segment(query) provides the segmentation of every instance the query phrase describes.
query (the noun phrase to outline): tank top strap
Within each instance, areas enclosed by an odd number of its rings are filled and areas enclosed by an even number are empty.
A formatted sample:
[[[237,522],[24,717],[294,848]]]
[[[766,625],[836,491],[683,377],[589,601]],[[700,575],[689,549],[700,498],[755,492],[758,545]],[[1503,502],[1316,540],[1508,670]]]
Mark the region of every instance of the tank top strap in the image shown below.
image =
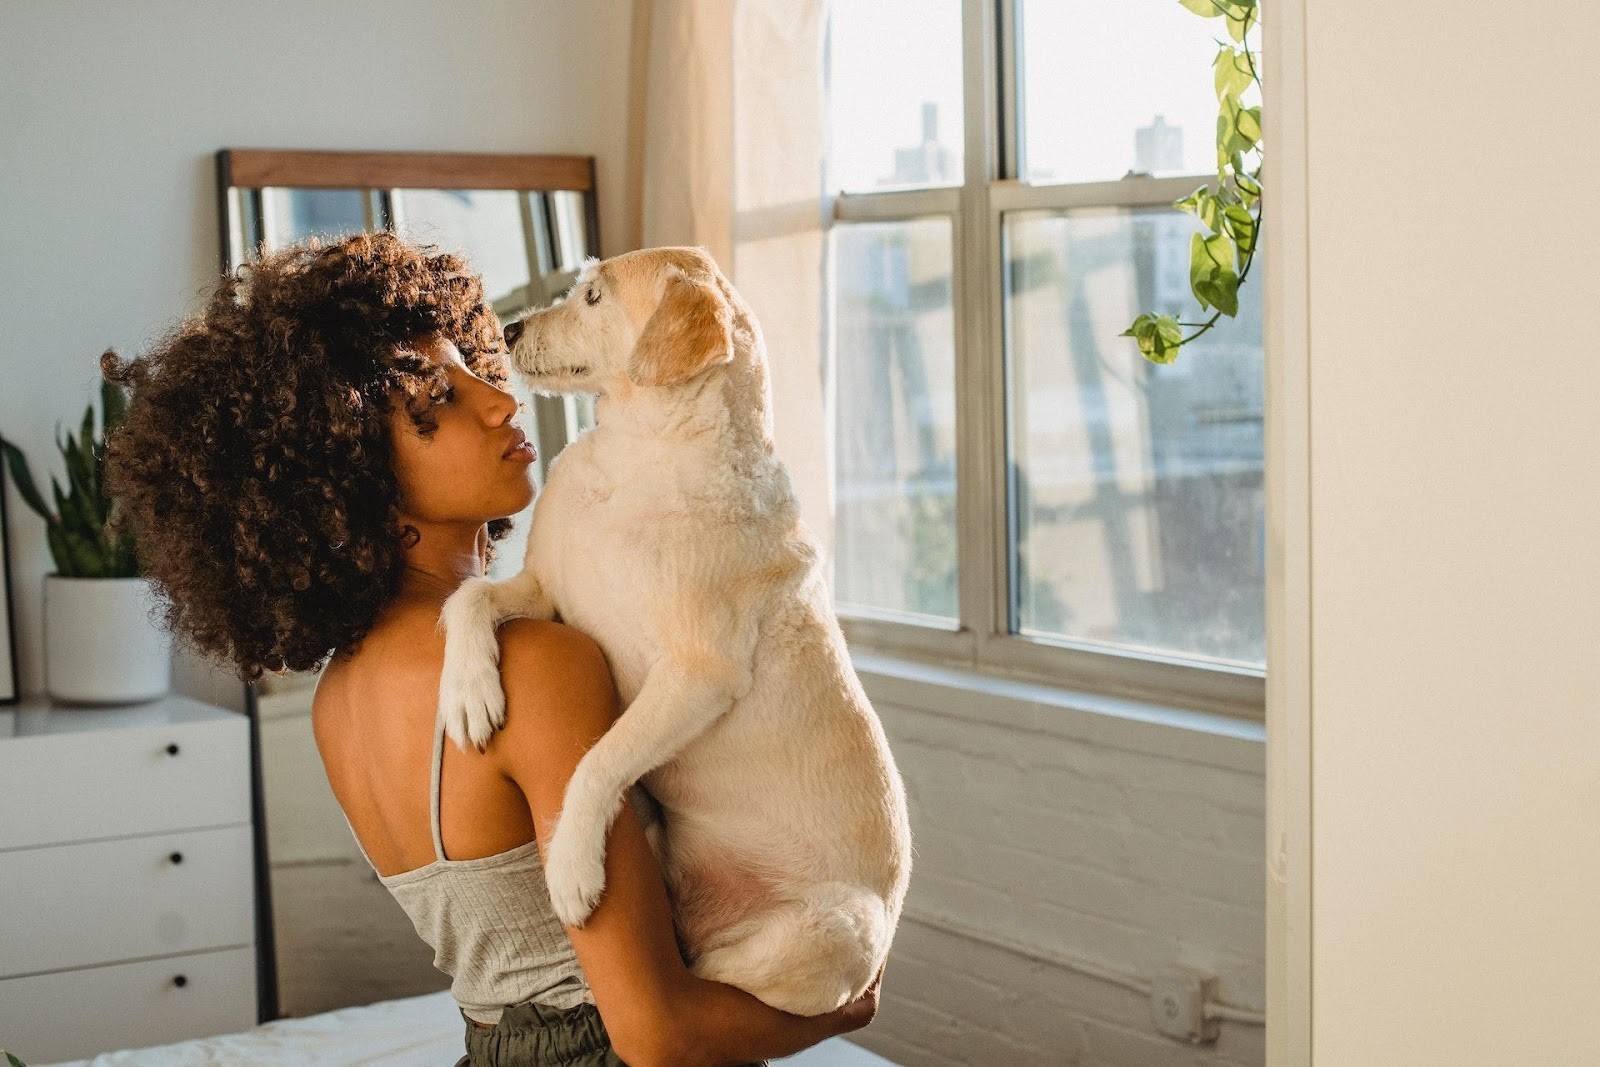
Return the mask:
[[[344,814],[341,806],[341,813],[363,859],[373,870],[375,875],[377,871],[349,820],[347,815]]]
[[[431,774],[430,817],[435,855],[437,860],[445,860],[440,817],[440,804],[443,748],[445,733],[444,723],[440,721],[436,725],[432,757]]]

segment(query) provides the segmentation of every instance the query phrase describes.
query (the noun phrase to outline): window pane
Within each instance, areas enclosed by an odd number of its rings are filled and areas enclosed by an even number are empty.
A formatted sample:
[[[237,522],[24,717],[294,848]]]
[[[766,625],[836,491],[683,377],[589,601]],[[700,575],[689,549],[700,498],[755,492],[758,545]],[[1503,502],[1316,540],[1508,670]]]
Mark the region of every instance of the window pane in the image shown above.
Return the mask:
[[[1174,364],[1148,363],[1121,333],[1141,311],[1174,313],[1183,322],[1205,321],[1188,289],[1189,237],[1199,224],[1192,216],[1164,209],[1008,214],[1006,222],[1008,339],[1011,381],[1013,628],[1023,633],[1263,665],[1264,661],[1263,367],[1260,254],[1240,294],[1240,312],[1181,349]]]
[[[832,188],[845,191],[866,191],[886,187],[959,185],[962,180],[961,0],[875,0],[869,3],[838,3],[831,8],[828,79]]]
[[[511,190],[436,190],[404,189],[395,191],[392,198],[398,231],[409,240],[433,244],[443,249],[463,254],[472,269],[482,274],[486,298],[497,305],[511,296],[524,297],[530,280],[528,243],[524,232],[522,194]],[[522,300],[523,306],[538,300]]]
[[[336,238],[368,229],[367,192],[363,190],[267,187],[260,190],[263,238],[269,249],[277,249],[315,235],[327,238]]]
[[[1119,0],[1115,3],[1090,3],[1085,0],[1021,0],[1021,81],[1025,177],[1030,180],[1076,182],[1121,179],[1131,170],[1159,175],[1215,173],[1217,111],[1212,62],[1227,31],[1223,21],[1198,17],[1172,0]],[[1259,29],[1250,34],[1251,51],[1259,57]],[[1247,103],[1260,103],[1253,89]]]
[[[833,230],[837,285],[835,589],[838,604],[869,612],[933,616],[954,622],[957,612],[955,509],[955,421],[951,227],[947,218],[902,222],[843,225]]]

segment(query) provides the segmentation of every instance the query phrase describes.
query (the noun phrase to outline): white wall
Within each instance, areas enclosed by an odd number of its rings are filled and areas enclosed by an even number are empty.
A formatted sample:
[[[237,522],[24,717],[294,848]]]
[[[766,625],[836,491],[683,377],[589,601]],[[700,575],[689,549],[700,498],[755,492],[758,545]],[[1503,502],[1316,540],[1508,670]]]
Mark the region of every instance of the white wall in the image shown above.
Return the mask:
[[[1309,276],[1310,470],[1311,1055],[1316,1065],[1573,1064],[1600,1062],[1593,1024],[1600,1004],[1600,920],[1600,562],[1600,362],[1594,353],[1600,262],[1595,252],[1600,141],[1591,118],[1600,111],[1600,7],[1591,0],[1550,0],[1517,17],[1438,1],[1384,5],[1378,21],[1367,6],[1297,2],[1305,17]]]
[[[229,2],[149,0],[140,3],[55,1],[0,6],[0,389],[0,432],[25,449],[39,478],[62,468],[52,442],[58,420],[72,427],[97,389],[97,356],[108,345],[135,354],[176,318],[194,309],[216,269],[218,244],[213,155],[221,147],[550,152],[596,155],[603,241],[610,252],[623,242],[630,0],[476,0],[471,5],[415,0]],[[42,692],[41,575],[52,569],[41,523],[11,488],[8,497],[22,691]]]
[[[1257,1024],[1223,1021],[1218,1043],[1195,1047],[1159,1034],[1151,1023],[1150,997],[1108,976],[1145,984],[1167,968],[1181,965],[1218,976],[1220,1001],[1253,1013],[1264,1009],[1264,747],[1260,725],[1212,717],[1165,714],[1131,704],[1019,683],[977,683],[965,672],[903,667],[859,653],[855,663],[885,727],[907,788],[914,840],[914,875],[885,979],[878,1018],[852,1039],[902,1064],[924,1067],[1003,1064],[1045,1067],[1256,1067],[1264,1062],[1264,1032]]]

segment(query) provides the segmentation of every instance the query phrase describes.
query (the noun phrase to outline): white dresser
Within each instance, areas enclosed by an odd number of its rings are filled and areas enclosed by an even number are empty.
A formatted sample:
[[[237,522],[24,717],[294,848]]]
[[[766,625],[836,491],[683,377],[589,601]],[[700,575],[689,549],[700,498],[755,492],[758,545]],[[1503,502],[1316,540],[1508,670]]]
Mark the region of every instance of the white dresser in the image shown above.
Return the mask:
[[[257,1023],[254,866],[252,841],[248,719],[178,695],[145,704],[114,708],[55,707],[41,702],[0,708],[0,1045],[34,1065],[250,1028]]]

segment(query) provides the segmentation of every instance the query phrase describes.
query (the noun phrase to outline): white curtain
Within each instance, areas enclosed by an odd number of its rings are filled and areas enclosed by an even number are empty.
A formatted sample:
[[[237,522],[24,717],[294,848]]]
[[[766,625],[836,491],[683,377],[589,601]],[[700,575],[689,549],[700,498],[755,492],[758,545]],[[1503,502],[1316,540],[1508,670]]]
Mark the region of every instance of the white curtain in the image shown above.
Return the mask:
[[[760,318],[768,348],[777,451],[793,477],[807,525],[832,550],[831,433],[823,310],[825,247],[822,168],[825,148],[822,51],[826,0],[634,0],[629,212],[639,247],[673,244],[704,245],[717,259]]]

